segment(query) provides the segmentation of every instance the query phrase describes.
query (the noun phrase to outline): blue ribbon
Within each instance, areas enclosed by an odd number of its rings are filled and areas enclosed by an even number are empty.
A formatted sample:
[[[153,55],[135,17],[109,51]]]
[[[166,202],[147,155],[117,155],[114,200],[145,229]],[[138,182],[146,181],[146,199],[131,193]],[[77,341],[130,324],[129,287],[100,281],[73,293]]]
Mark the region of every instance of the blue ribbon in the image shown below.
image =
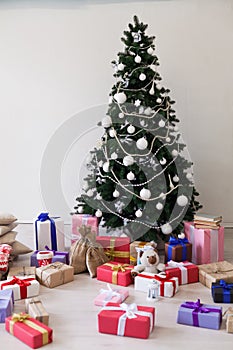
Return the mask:
[[[182,261],[188,260],[187,259],[187,248],[186,244],[189,243],[188,239],[186,238],[181,239],[179,238],[170,237],[169,242],[167,256],[168,254],[167,259],[168,261],[172,260],[172,253],[173,247],[177,246],[178,245],[182,245]]]
[[[220,280],[218,285],[213,285],[212,283],[212,297],[213,295],[213,290],[216,289],[221,288],[223,293],[223,302],[226,303],[231,303],[231,292],[233,289],[233,284],[226,283],[226,281],[224,280]]]
[[[38,250],[39,245],[38,244],[38,236],[37,223],[38,221],[43,222],[49,220],[51,224],[50,232],[51,238],[51,243],[52,245],[51,250],[57,250],[57,240],[56,231],[56,227],[55,223],[53,219],[49,217],[48,213],[41,213],[38,217],[36,221],[35,220],[35,225],[36,243],[36,249]]]

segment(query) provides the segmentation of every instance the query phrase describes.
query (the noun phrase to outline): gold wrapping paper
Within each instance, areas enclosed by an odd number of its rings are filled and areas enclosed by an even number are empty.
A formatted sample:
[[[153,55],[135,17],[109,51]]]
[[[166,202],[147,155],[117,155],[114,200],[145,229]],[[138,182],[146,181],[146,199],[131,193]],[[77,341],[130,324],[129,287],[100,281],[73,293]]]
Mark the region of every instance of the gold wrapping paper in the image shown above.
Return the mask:
[[[14,277],[12,276],[21,277],[27,277],[27,278],[31,277],[36,278],[36,267],[34,266],[22,266],[18,267],[12,267],[10,268],[8,273],[8,277]]]
[[[37,268],[36,269],[36,276],[39,282],[43,285],[49,288],[53,288],[66,283],[70,282],[74,280],[74,270],[73,266],[70,266],[60,262],[54,262],[54,263],[44,266]]]
[[[35,298],[31,298],[25,299],[26,312],[32,317],[48,326],[49,320],[49,315],[45,309],[41,301],[38,297],[33,297]]]
[[[199,271],[199,282],[200,282],[204,285],[209,288],[211,288],[212,283],[218,282],[222,279],[223,279],[228,283],[233,283],[233,264],[230,263],[226,261],[220,261],[222,262],[217,262],[208,264],[198,265]]]

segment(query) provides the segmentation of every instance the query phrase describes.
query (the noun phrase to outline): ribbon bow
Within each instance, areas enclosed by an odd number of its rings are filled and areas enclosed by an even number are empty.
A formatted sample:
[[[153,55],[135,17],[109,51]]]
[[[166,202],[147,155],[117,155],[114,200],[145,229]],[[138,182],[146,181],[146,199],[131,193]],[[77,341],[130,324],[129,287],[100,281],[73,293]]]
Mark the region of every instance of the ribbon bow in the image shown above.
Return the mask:
[[[29,318],[30,318],[30,315],[25,313],[22,313],[22,312],[18,314],[14,313],[12,317],[12,321],[17,322],[23,322]]]
[[[133,267],[128,264],[119,264],[121,263],[118,264],[106,263],[103,265],[111,267],[111,269],[113,272],[112,278],[112,282],[113,284],[117,284],[117,275],[119,271],[124,272],[126,272],[126,270],[131,270],[132,268]]]
[[[228,284],[225,280],[221,280],[219,281],[219,287],[222,287],[224,289],[231,290],[233,288],[233,284]],[[214,287],[218,287],[218,286],[214,286]]]
[[[122,304],[121,302],[120,307],[125,313],[125,317],[130,319],[135,318],[138,316],[135,314],[138,310],[136,303],[129,304],[123,303]]]
[[[172,246],[180,245],[184,245],[190,242],[188,240],[185,236],[185,238],[180,238],[170,237],[169,241],[169,245],[174,245]]]
[[[120,296],[120,293],[115,290],[114,291],[108,283],[107,286],[108,289],[101,289],[100,292],[102,294],[106,294],[104,300],[106,302],[110,300],[115,296]]]

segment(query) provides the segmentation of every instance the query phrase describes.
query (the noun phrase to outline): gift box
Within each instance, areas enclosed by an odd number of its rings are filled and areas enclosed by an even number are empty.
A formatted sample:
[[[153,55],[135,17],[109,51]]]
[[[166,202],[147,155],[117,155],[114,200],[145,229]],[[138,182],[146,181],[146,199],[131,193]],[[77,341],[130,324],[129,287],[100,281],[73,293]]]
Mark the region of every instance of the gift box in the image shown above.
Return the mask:
[[[0,290],[0,323],[4,323],[5,322],[5,318],[11,315],[13,311],[14,298],[12,290]]]
[[[166,297],[173,297],[178,290],[179,286],[178,278],[176,277],[169,277],[164,274],[158,274],[156,275],[152,273],[146,272],[142,272],[144,273],[139,273],[135,278],[134,282],[134,286],[135,290],[145,292],[149,291],[148,290],[149,283],[153,280],[155,280],[159,282],[159,290],[158,292],[159,296]]]
[[[136,265],[140,264],[140,251],[144,251],[144,247],[145,248],[148,246],[150,246],[150,244],[149,242],[141,241],[133,241],[135,242],[130,243],[130,262],[132,265]]]
[[[180,285],[192,283],[195,283],[199,281],[199,271],[197,266],[187,261],[181,262],[176,262],[172,260],[170,260],[165,266],[165,271],[167,276],[170,277],[177,277]]]
[[[49,315],[47,311],[45,309],[41,301],[38,297],[34,297],[36,298],[31,298],[25,299],[25,305],[26,311],[30,316],[46,325],[48,325],[49,321]]]
[[[69,265],[69,252],[65,251],[64,252],[52,251],[53,252],[52,263],[56,262],[56,261],[64,263],[68,265]],[[37,254],[39,251],[37,250],[35,251],[34,251],[30,258],[30,265],[33,266],[38,267]]]
[[[64,221],[59,217],[49,217],[48,213],[41,213],[35,222],[35,250],[44,250],[47,245],[51,250],[60,251],[65,251],[64,226]]]
[[[59,262],[55,262],[46,266],[43,266],[36,268],[36,275],[39,282],[43,285],[49,288],[53,288],[63,284],[65,284],[74,280],[74,268],[71,266]]]
[[[225,311],[226,319],[226,331],[229,333],[233,333],[233,308],[231,307],[230,307]]]
[[[102,245],[104,249],[105,254],[108,256],[111,261],[116,261],[116,262],[129,264],[130,262],[130,238],[128,237],[123,237],[103,236],[97,236],[96,238],[96,242]]]
[[[9,289],[13,290],[14,298],[14,300],[18,300],[23,299],[30,297],[37,296],[39,293],[40,285],[36,279],[34,278],[30,278],[18,277],[14,276],[5,281],[0,281],[0,290],[4,290]]]
[[[212,283],[215,283],[221,281],[219,280],[224,280],[229,283],[233,283],[233,264],[230,263],[226,261],[221,261],[223,262],[219,262],[208,264],[199,265],[198,267],[199,271],[199,282],[200,282],[204,285],[209,288],[211,288]]]
[[[219,229],[199,229],[194,227],[193,223],[189,222],[185,222],[184,225],[185,234],[188,239],[192,244],[192,258],[192,262],[199,265],[201,264],[205,264],[222,261],[224,260],[224,227],[220,227]]]
[[[94,304],[98,306],[104,306],[109,302],[120,303],[124,301],[129,295],[129,291],[126,289],[120,289],[112,288],[108,283],[107,285],[107,289],[101,289],[100,292],[94,300]]]
[[[212,283],[211,290],[211,292],[214,302],[219,303],[233,303],[233,283],[226,283],[226,281],[222,280],[218,281],[220,282]]]
[[[178,238],[170,237],[169,242],[165,243],[165,263],[171,260],[179,262],[186,261],[192,261],[192,244],[186,239],[188,238]]]
[[[147,306],[139,306],[135,304],[128,304],[130,305],[124,303],[120,304],[116,303],[108,303],[98,314],[98,331],[101,333],[112,334],[122,336],[132,337],[146,339],[148,338],[150,333],[154,329],[155,315],[155,308]]]
[[[122,264],[112,261],[108,262],[110,263],[106,263],[97,267],[97,280],[119,285],[123,286],[127,286],[133,283],[133,279],[131,275],[131,271],[134,267],[131,265],[126,264]]]
[[[94,236],[98,235],[98,217],[87,214],[73,214],[72,217],[72,227],[71,244],[75,242],[79,239],[81,238],[81,233],[83,236],[84,232],[88,234],[93,234]]]
[[[8,279],[12,278],[14,276],[19,277],[23,277],[32,278],[36,279],[36,268],[34,267],[24,266],[20,266],[18,267],[10,267],[7,278]]]
[[[197,302],[186,301],[186,302],[180,305],[177,318],[177,323],[181,324],[190,325],[197,327],[207,328],[212,329],[219,329],[222,321],[222,307],[211,305],[204,304],[200,303],[200,299],[198,299]]]
[[[5,329],[10,333],[29,346],[34,349],[41,347],[52,342],[52,338],[53,332],[51,328],[29,316],[28,314],[13,314],[13,316],[6,318],[5,323]]]

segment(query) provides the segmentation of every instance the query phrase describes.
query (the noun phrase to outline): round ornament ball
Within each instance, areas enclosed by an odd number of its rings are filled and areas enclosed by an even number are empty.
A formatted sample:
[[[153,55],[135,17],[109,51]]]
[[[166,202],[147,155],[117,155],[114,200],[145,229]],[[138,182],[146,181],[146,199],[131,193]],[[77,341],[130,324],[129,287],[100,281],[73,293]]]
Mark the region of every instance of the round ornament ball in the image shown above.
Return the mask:
[[[109,162],[105,162],[103,165],[103,168],[104,172],[108,172],[109,170],[109,164],[110,166]]]
[[[103,161],[101,159],[98,163],[98,166],[101,167],[103,166]]]
[[[78,213],[82,214],[83,212],[83,206],[79,206],[77,210],[78,212]]]
[[[172,153],[171,151],[173,157],[174,157],[178,156],[178,152],[175,148],[173,151],[172,149]]]
[[[146,115],[150,115],[152,112],[152,111],[151,107],[147,107],[144,112]]]
[[[138,218],[140,218],[142,216],[142,212],[141,209],[139,209],[135,212],[135,216]]]
[[[118,116],[121,120],[122,119],[124,118],[124,113],[120,112]]]
[[[155,92],[153,84],[150,90],[149,89],[149,94],[152,95],[154,95]]]
[[[118,67],[118,71],[123,71],[125,67],[125,65],[121,63],[119,63],[117,69]]]
[[[144,81],[146,79],[146,75],[143,73],[142,72],[139,76],[139,80],[142,81]]]
[[[187,179],[192,180],[193,178],[193,177],[192,173],[187,173],[186,176]]]
[[[98,200],[102,200],[102,197],[100,193],[97,193],[96,198]]]
[[[88,188],[88,186],[87,182],[84,182],[82,186],[82,187],[85,192]]]
[[[129,134],[133,134],[135,131],[135,127],[133,125],[129,125],[127,129],[127,131]]]
[[[130,181],[134,180],[135,178],[135,176],[133,172],[131,170],[127,175],[127,179]]]
[[[178,196],[177,200],[177,204],[182,207],[186,206],[188,203],[188,199],[185,195],[181,195],[179,196]]]
[[[172,180],[174,181],[172,182],[177,182],[175,183],[179,182],[179,177],[176,175],[175,175]]]
[[[156,204],[156,209],[158,210],[162,210],[163,208],[163,204],[159,202]]]
[[[96,218],[97,217],[101,217],[102,215],[102,211],[99,209],[98,208],[96,212],[95,213]]]
[[[140,63],[141,61],[141,57],[138,55],[136,55],[134,59],[134,60],[136,63]]]
[[[147,49],[147,53],[151,55],[153,54],[154,50],[152,47],[150,47]]]
[[[133,164],[134,164],[134,158],[133,157],[128,155],[129,156],[125,156],[123,159],[123,163],[125,166],[129,166]]]
[[[161,119],[158,124],[160,128],[161,127],[164,127],[165,125],[165,121]]]
[[[118,157],[117,153],[115,152],[114,151],[111,155],[111,159],[116,160]]]
[[[156,86],[158,90],[161,90],[162,89],[162,85],[159,83],[157,83]]]
[[[175,126],[174,129],[175,132],[178,132],[179,131],[179,127],[177,126]]]
[[[172,233],[172,227],[169,223],[165,223],[167,224],[162,225],[161,229],[163,234],[167,235]]]
[[[115,198],[119,197],[120,194],[119,191],[115,190],[113,193],[113,197]]]
[[[138,139],[136,143],[137,148],[140,150],[145,150],[147,148],[148,144],[148,143],[145,137],[141,137],[143,138]]]
[[[166,141],[168,144],[171,140],[171,138],[169,137],[168,138],[167,136]]]
[[[125,101],[126,103],[127,98],[126,94],[123,92],[118,92],[120,93],[116,93],[114,96],[114,99],[118,102],[116,103],[123,104]]]
[[[102,126],[105,128],[107,128],[111,126],[112,124],[112,120],[110,116],[105,116],[102,120]]]
[[[88,197],[92,197],[94,193],[92,189],[89,189],[86,194],[87,194]]]
[[[180,239],[184,239],[185,238],[185,234],[184,233],[180,233],[179,235],[178,233],[178,238]]]
[[[162,99],[161,98],[157,98],[156,102],[159,103],[163,102],[162,101]]]
[[[160,161],[161,166],[162,165],[165,165],[167,162],[167,160],[163,157]]]
[[[151,197],[151,193],[150,190],[143,188],[140,192],[140,197],[145,200],[149,199]]]
[[[109,136],[111,137],[115,137],[116,132],[115,129],[114,130],[113,128],[109,130]]]

